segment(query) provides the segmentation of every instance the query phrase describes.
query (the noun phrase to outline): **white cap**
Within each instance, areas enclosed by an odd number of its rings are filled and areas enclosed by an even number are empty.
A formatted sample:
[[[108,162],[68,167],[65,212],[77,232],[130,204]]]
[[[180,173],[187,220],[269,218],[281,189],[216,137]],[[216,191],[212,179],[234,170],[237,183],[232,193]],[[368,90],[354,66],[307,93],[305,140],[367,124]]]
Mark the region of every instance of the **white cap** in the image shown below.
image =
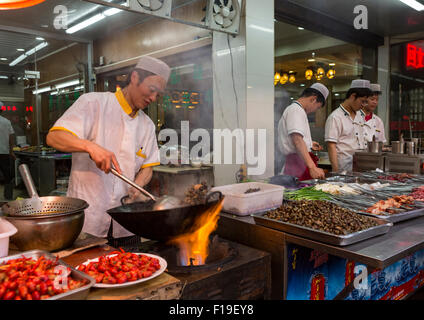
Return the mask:
[[[357,80],[353,80],[350,87],[351,89],[356,88],[365,88],[370,89],[370,82],[369,80],[359,79],[355,79]]]
[[[136,68],[148,71],[152,73],[160,76],[166,80],[167,81],[168,81],[171,71],[170,67],[167,64],[160,60],[149,56],[144,56],[139,59],[139,60],[136,66],[134,67]]]
[[[372,92],[376,92],[380,93],[381,91],[381,86],[378,84],[372,84],[371,83],[370,88]]]
[[[311,85],[310,88],[314,89],[320,92],[323,96],[325,100],[327,99],[329,92],[329,91],[326,86],[320,83],[315,83]]]

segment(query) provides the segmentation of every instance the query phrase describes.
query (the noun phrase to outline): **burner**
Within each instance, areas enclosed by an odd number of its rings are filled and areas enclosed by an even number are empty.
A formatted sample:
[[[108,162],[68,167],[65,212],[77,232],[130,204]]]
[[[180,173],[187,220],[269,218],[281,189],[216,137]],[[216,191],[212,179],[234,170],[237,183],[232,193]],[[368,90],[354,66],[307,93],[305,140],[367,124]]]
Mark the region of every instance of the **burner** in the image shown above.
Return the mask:
[[[186,300],[196,299],[219,300],[224,299],[228,300],[241,299],[266,299],[270,298],[271,269],[271,257],[269,253],[252,248],[220,238],[217,236],[210,242],[209,255],[206,260],[206,264],[198,266],[182,266],[176,261],[179,261],[178,248],[154,241],[149,241],[143,242],[139,247],[130,247],[122,248],[127,251],[134,252],[142,252],[154,254],[162,257],[168,262],[168,267],[167,272],[179,280],[183,283],[183,288],[179,299]]]
[[[221,268],[224,265],[229,262],[237,256],[237,250],[228,242],[219,241],[218,237],[214,237],[209,246],[209,254],[206,260],[206,263],[202,265],[194,265],[184,266],[180,264],[179,259],[179,249],[176,247],[156,248],[157,254],[162,256],[166,260],[168,264],[168,273],[184,273],[201,272],[206,270],[217,269]]]

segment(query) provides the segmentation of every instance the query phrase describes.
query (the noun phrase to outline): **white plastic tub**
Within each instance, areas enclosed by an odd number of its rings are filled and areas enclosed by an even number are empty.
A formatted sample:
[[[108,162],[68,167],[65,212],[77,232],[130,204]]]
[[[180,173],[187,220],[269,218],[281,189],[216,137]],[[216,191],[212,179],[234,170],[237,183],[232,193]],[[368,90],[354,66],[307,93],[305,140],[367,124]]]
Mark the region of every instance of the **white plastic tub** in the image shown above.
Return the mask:
[[[8,255],[9,245],[9,238],[17,232],[17,230],[14,225],[13,225],[5,219],[4,218],[0,218],[0,257],[4,257]]]
[[[220,191],[225,196],[223,206],[223,211],[243,216],[278,207],[282,204],[283,199],[284,187],[276,185],[257,182],[251,182],[247,183],[244,183],[215,187],[210,190],[212,191]],[[248,189],[256,189],[260,187],[260,190],[256,192],[245,194]]]

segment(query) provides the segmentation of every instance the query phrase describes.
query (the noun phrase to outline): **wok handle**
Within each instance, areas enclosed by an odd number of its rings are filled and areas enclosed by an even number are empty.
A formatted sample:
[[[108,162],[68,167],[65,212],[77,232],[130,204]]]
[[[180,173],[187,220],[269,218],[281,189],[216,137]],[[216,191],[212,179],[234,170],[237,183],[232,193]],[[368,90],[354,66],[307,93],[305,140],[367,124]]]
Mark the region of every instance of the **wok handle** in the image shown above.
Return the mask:
[[[212,197],[217,194],[219,194],[219,199],[220,201],[223,197],[223,196],[222,192],[218,191],[215,191],[210,193],[206,196],[205,203],[208,203],[211,197]]]
[[[122,206],[125,206],[126,204],[124,201],[129,198],[129,195],[125,195],[127,196],[123,196],[120,200]]]

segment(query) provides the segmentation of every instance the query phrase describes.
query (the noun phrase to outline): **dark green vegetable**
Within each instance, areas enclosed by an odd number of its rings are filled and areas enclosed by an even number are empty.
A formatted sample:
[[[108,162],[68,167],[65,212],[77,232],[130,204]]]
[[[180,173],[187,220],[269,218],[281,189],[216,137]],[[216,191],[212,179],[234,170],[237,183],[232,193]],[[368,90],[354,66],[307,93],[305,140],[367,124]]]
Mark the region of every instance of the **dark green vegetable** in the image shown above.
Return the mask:
[[[294,200],[329,200],[330,196],[326,193],[320,190],[315,190],[313,186],[309,187],[306,187],[298,190],[285,192],[284,195],[285,199]]]

